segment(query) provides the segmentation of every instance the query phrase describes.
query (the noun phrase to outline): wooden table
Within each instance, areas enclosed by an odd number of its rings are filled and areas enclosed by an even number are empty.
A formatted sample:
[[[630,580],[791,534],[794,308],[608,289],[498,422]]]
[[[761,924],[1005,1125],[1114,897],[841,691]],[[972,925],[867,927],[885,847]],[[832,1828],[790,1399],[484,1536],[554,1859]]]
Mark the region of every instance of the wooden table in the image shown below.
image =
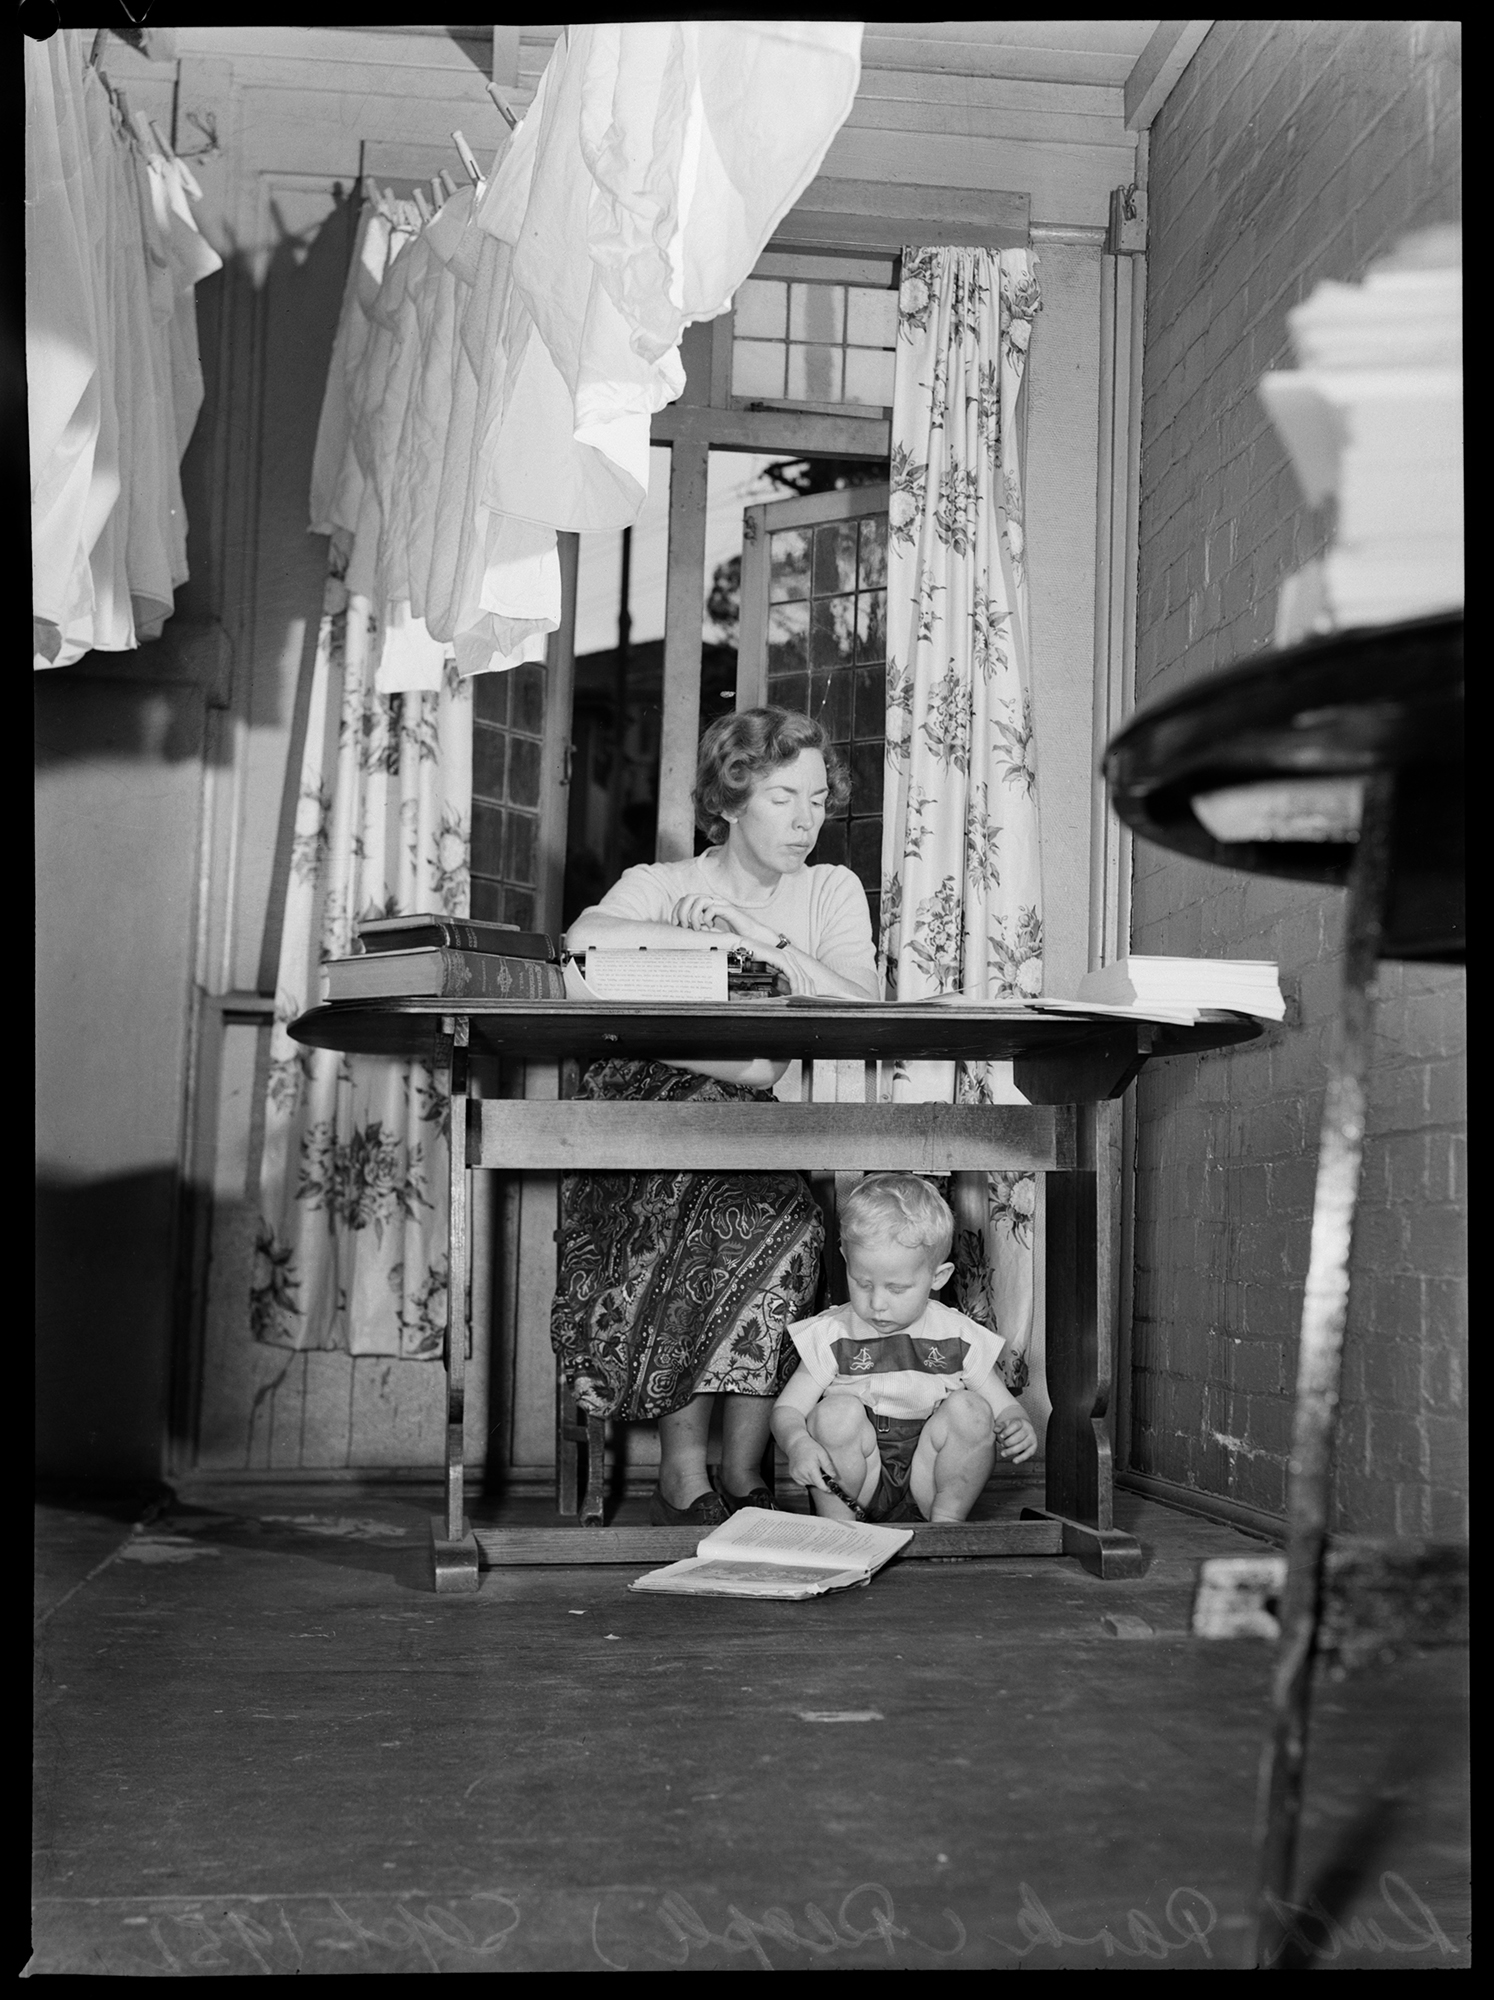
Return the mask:
[[[581,1529],[530,1532],[545,1543],[526,1556],[521,1534],[474,1533],[464,1511],[463,1414],[471,1264],[467,1176],[471,1169],[566,1171],[733,1167],[755,1170],[1013,1170],[1046,1175],[1046,1383],[1052,1407],[1046,1442],[1046,1506],[1014,1522],[919,1528],[949,1554],[1071,1554],[1101,1577],[1139,1574],[1142,1552],[1113,1522],[1110,1442],[1105,1428],[1111,1397],[1109,1121],[1114,1103],[1149,1059],[1216,1048],[1255,1037],[1259,1024],[1239,1015],[1212,1015],[1188,1027],[996,1006],[767,1000],[695,1005],[410,999],[328,1003],[301,1016],[289,1029],[298,1042],[351,1053],[423,1058],[445,1074],[451,1099],[449,1304],[447,1342],[446,1511],[432,1520],[435,1589],[475,1589],[480,1561],[656,1561],[694,1552],[695,1529]],[[666,1104],[472,1097],[472,1054],[549,1063],[605,1057],[802,1059],[810,1087],[799,1103]],[[1010,1060],[1026,1104],[994,1106],[876,1102],[875,1064],[899,1059]],[[863,1102],[813,1102],[813,1061],[863,1062],[868,1083]]]

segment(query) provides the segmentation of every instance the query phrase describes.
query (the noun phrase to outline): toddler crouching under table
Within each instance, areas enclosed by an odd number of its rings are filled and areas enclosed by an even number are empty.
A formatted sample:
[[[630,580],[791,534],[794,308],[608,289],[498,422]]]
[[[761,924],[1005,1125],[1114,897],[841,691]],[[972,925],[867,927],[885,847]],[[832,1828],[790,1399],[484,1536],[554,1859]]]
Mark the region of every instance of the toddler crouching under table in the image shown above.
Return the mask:
[[[953,1522],[965,1519],[989,1478],[997,1452],[1018,1464],[1036,1455],[1034,1425],[996,1372],[1003,1338],[930,1296],[950,1278],[953,1217],[937,1189],[916,1174],[885,1173],[863,1178],[841,1206],[840,1229],[850,1301],[789,1326],[801,1363],[774,1405],[772,1429],[794,1479],[807,1488],[814,1511],[827,1517],[887,1522],[911,1518]]]

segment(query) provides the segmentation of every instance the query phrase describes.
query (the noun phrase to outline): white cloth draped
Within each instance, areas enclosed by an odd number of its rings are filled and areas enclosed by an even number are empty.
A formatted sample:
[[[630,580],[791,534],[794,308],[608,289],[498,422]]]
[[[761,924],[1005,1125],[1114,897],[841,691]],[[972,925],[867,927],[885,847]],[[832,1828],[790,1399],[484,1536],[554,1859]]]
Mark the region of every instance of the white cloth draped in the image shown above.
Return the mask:
[[[222,262],[200,235],[190,203],[202,193],[184,163],[162,154],[127,126],[102,77],[85,65],[83,32],[63,29],[41,44],[26,38],[26,356],[31,478],[32,591],[36,666],[67,665],[91,649],[126,650],[158,635],[187,572],[186,521],[178,469],[203,399],[193,288]]]
[[[463,676],[539,657],[561,614],[556,531],[617,532],[635,522],[647,493],[650,417],[684,388],[678,341],[688,323],[724,311],[781,218],[809,182],[851,106],[859,78],[860,24],[829,22],[574,23],[558,41],[533,103],[478,194],[462,189],[418,232],[381,219],[392,240],[382,282],[370,292],[367,230],[349,289],[318,450],[311,519],[350,548],[347,584],[380,607],[383,638],[377,685],[388,691],[434,687],[449,656]]]
[[[1036,776],[1027,649],[1028,622],[1018,410],[1032,320],[1040,305],[1034,261],[1029,252],[942,248],[904,250],[894,396],[888,559],[888,693],[881,948],[890,983],[900,999],[955,992],[982,998],[1039,994],[1042,986],[1042,921]],[[1031,1174],[954,1175],[956,1285],[962,1310],[1005,1336],[1001,1368],[1014,1390],[1024,1383],[1033,1322],[1033,1224],[1037,1191]],[[893,1095],[928,1101],[1021,1102],[1004,1065],[931,1063],[898,1065]]]

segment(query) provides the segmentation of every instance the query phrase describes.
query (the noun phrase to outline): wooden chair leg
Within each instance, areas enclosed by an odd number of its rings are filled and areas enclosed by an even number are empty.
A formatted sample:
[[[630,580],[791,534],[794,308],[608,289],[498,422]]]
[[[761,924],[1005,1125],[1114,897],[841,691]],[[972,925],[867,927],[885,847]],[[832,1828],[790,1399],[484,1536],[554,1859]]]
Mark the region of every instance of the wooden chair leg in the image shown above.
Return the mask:
[[[578,1490],[578,1441],[583,1435],[577,1423],[578,1414],[574,1394],[569,1385],[562,1380],[557,1385],[556,1466],[556,1512],[571,1517],[577,1512]]]
[[[556,1448],[556,1503],[559,1514],[578,1518],[584,1525],[603,1526],[605,1511],[605,1418],[580,1411],[572,1387],[562,1381],[558,1386]],[[580,1479],[579,1448],[586,1447],[586,1482],[583,1496]]]
[[[605,1419],[590,1414],[586,1419],[584,1433],[587,1449],[587,1477],[585,1494],[580,1511],[582,1525],[599,1527],[604,1526]]]

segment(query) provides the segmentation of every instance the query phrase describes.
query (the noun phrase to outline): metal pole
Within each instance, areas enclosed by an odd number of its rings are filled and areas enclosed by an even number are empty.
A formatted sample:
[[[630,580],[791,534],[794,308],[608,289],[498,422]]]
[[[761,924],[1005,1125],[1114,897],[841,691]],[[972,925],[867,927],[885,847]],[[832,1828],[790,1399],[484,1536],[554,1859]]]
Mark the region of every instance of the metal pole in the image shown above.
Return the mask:
[[[1263,1759],[1259,1799],[1256,1969],[1304,1969],[1279,1964],[1287,1943],[1286,1919],[1296,1864],[1313,1669],[1318,1633],[1354,1216],[1362,1161],[1372,1010],[1369,990],[1378,960],[1389,874],[1394,775],[1380,773],[1367,782],[1358,848],[1349,874],[1343,982],[1337,1036],[1329,1071],[1321,1132],[1309,1265],[1303,1304],[1288,1489],[1288,1561],[1280,1616],[1281,1632],[1274,1678],[1272,1734]]]

